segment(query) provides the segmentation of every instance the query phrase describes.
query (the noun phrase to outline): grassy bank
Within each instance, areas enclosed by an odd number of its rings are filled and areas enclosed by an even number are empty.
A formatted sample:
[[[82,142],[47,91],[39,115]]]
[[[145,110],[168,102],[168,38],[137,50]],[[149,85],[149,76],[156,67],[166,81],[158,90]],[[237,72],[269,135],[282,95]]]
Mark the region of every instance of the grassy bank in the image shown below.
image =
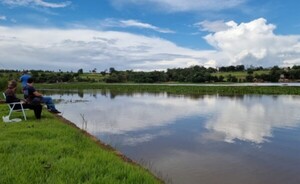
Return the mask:
[[[0,123],[0,184],[10,184],[15,183],[22,184],[49,183],[53,184],[66,183],[103,183],[107,184],[126,183],[161,183],[157,179],[144,169],[139,166],[125,161],[113,150],[102,145],[85,134],[80,130],[66,123],[63,123],[62,120],[47,112],[43,112],[41,120],[35,120],[34,116],[32,111],[27,111],[29,121],[24,121],[17,123]],[[7,114],[8,107],[4,104],[0,104],[0,113],[1,117]],[[17,114],[14,117],[22,118],[21,114]]]
[[[138,84],[134,85],[130,84],[116,84],[94,83],[59,83],[57,84],[39,84],[37,88],[52,89],[98,89],[109,90],[115,92],[154,92],[152,93],[161,92],[166,92],[172,94],[206,94],[234,95],[251,94],[289,94],[300,95],[300,87],[290,86],[199,86],[175,85],[177,86],[169,85],[152,85]]]

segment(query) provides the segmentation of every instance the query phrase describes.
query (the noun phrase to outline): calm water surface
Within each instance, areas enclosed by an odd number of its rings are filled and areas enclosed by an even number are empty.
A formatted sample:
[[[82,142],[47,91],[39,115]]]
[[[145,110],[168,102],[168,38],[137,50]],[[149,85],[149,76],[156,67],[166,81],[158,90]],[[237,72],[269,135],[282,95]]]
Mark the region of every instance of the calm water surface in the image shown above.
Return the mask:
[[[144,93],[124,94],[114,94],[94,90],[96,91],[73,92],[56,94],[52,92],[52,98],[61,100],[57,106],[63,113],[64,117],[75,123],[78,127],[83,128],[103,141],[113,146],[130,158],[149,168],[153,172],[162,176],[168,183],[189,184],[284,184],[300,184],[300,96],[272,96],[262,95],[222,96],[215,95],[205,96],[170,96],[165,93],[155,94]]]

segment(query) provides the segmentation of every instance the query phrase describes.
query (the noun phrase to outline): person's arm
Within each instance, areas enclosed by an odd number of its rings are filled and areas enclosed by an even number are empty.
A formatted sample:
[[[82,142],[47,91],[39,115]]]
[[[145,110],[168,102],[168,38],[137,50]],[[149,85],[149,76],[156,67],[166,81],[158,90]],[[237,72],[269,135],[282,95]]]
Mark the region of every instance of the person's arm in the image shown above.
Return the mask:
[[[42,97],[43,96],[41,92],[40,94],[35,88],[31,86],[27,86],[26,89],[28,90],[28,94],[29,96],[33,95],[37,97]]]
[[[33,92],[34,95],[39,97],[44,96],[42,94],[36,91]]]

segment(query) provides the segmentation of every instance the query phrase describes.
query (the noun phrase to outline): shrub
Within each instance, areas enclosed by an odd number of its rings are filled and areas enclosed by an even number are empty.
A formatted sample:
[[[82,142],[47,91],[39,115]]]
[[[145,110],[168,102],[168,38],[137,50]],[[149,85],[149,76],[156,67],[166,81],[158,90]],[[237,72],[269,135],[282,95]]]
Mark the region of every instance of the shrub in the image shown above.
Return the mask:
[[[1,78],[0,81],[0,90],[2,91],[6,89],[8,82],[7,78]]]

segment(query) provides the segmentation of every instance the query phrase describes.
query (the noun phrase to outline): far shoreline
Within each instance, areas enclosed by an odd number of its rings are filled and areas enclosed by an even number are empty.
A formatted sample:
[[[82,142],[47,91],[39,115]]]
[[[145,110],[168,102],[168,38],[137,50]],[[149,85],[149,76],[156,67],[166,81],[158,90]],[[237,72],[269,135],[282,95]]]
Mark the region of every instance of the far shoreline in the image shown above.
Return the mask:
[[[212,83],[151,83],[152,84],[146,83],[97,83],[77,82],[75,83],[65,83],[37,84],[36,86],[41,89],[45,89],[70,90],[75,90],[96,89],[107,90],[113,92],[129,92],[151,92],[155,93],[160,92],[166,92],[172,94],[178,94],[205,95],[207,94],[211,95],[215,94],[224,95],[234,95],[255,94],[278,95],[300,95],[300,83],[218,83],[220,84]]]

